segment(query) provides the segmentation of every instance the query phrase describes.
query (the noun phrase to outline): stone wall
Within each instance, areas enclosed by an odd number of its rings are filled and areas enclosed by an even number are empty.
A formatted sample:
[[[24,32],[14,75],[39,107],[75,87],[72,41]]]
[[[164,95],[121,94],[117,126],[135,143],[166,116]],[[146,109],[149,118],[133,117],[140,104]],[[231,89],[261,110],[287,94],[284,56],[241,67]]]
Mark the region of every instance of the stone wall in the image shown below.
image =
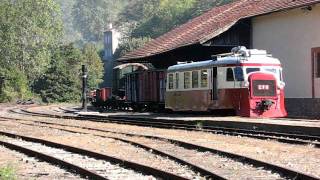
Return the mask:
[[[314,98],[316,99],[310,98],[286,98],[285,102],[286,104],[286,108],[288,113],[288,117],[305,118],[320,119],[320,98]]]

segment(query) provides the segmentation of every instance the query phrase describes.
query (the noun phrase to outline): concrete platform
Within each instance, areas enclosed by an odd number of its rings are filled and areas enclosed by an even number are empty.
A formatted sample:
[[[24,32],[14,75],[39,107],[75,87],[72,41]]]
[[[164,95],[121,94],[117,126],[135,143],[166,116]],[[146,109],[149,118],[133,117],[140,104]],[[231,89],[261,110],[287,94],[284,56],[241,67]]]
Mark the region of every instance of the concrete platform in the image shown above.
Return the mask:
[[[231,128],[247,129],[256,130],[277,132],[284,133],[293,133],[309,135],[316,136],[320,136],[320,120],[297,119],[287,118],[265,118],[261,119],[257,118],[248,118],[233,116],[220,117],[212,115],[194,115],[187,113],[172,114],[154,113],[120,112],[111,111],[109,112],[102,112],[102,113],[92,110],[87,111],[89,112],[82,112],[79,108],[73,107],[63,107],[59,110],[83,116],[106,117],[122,119],[132,119],[145,121],[170,122],[187,124],[192,125],[196,125],[200,123],[203,126],[209,126]],[[40,108],[29,108],[35,111],[39,112]],[[49,108],[52,110],[55,108]]]

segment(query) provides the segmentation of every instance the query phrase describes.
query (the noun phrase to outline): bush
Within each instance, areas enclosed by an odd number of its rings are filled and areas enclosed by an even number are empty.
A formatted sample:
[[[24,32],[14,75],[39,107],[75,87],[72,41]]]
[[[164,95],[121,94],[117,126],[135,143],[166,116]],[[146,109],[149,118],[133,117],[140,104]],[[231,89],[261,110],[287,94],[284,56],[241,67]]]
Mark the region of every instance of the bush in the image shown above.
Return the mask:
[[[13,180],[17,179],[16,177],[16,173],[14,168],[11,166],[7,166],[3,167],[0,167],[0,179],[3,180]]]
[[[13,68],[7,69],[0,68],[0,76],[4,76],[5,78],[5,83],[1,86],[3,87],[2,91],[0,95],[0,102],[9,102],[14,101],[18,99],[27,99],[32,97],[32,94],[29,89],[27,77],[20,71],[16,69]]]

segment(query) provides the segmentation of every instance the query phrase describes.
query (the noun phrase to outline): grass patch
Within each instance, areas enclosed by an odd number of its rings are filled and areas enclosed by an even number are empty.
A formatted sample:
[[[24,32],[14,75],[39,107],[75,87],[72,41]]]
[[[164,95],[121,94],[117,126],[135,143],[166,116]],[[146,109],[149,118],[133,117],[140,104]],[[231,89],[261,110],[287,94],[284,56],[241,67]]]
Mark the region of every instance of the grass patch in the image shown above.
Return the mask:
[[[203,129],[203,122],[201,121],[197,121],[195,126],[196,126],[197,129]]]
[[[9,165],[8,166],[2,167],[0,167],[0,180],[14,180],[18,179],[16,177],[16,173],[15,168]]]

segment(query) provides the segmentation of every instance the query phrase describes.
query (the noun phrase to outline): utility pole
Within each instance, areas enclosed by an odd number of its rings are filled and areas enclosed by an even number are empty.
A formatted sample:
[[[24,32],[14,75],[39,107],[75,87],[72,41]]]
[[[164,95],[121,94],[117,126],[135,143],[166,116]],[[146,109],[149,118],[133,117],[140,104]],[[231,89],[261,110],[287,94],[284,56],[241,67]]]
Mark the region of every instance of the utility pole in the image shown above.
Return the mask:
[[[3,89],[5,85],[5,77],[4,76],[0,76],[0,95],[4,94],[3,93]]]
[[[87,110],[87,75],[88,77],[87,73],[87,69],[85,65],[82,65],[82,108],[85,113]]]

